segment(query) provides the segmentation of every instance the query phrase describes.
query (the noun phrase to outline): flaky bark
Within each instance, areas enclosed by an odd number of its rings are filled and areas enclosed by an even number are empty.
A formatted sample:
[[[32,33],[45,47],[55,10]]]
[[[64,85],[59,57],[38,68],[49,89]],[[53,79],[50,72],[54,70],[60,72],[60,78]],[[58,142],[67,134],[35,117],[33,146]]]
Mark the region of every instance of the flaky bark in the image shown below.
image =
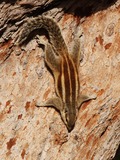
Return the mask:
[[[113,158],[120,143],[120,29],[120,1],[115,1],[110,4],[105,0],[97,1],[93,0],[88,2],[87,0],[80,1],[76,0],[70,1],[54,1],[50,0],[28,1],[23,0],[19,1],[6,1],[0,1],[0,76],[0,148],[0,159],[4,160],[7,159],[14,160],[12,159],[41,160],[48,160],[52,159],[57,160],[109,160]],[[69,134],[61,119],[59,113],[52,108],[39,108],[35,107],[35,103],[37,100],[42,101],[53,96],[54,94],[54,80],[52,75],[49,71],[44,62],[44,46],[38,45],[37,32],[31,37],[26,46],[19,47],[14,45],[16,39],[20,32],[23,23],[29,18],[33,16],[36,17],[42,14],[47,15],[54,18],[58,23],[61,29],[64,38],[70,51],[71,51],[76,36],[80,37],[81,47],[81,61],[79,71],[80,79],[81,93],[89,95],[96,94],[98,99],[83,104],[80,110],[74,129]],[[41,31],[40,36],[41,42],[47,43],[46,32]]]

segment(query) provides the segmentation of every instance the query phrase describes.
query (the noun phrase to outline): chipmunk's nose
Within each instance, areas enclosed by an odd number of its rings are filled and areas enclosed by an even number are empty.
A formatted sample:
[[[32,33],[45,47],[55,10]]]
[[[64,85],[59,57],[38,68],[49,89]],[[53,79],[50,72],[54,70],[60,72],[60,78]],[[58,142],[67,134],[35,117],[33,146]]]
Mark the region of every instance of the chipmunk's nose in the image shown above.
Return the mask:
[[[71,132],[73,129],[75,124],[71,125],[69,125],[67,126],[68,132]]]

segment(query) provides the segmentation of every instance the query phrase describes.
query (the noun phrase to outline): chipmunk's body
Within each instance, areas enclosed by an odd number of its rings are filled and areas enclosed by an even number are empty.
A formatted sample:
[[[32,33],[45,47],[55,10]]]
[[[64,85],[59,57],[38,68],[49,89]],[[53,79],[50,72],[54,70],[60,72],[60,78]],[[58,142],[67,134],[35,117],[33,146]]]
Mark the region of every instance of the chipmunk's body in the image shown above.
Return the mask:
[[[18,43],[21,43],[26,40],[28,36],[32,31],[36,29],[45,28],[48,32],[50,40],[46,47],[45,60],[48,66],[49,66],[53,73],[55,80],[56,97],[49,99],[43,104],[35,104],[38,106],[53,106],[59,111],[64,122],[67,127],[68,131],[70,131],[73,129],[77,116],[78,111],[82,103],[91,99],[94,99],[79,94],[80,87],[79,82],[78,70],[80,57],[80,45],[78,40],[76,41],[73,49],[73,53],[68,53],[68,50],[61,33],[60,29],[56,23],[53,19],[42,16],[39,17],[30,19],[23,27],[22,33],[19,38]]]

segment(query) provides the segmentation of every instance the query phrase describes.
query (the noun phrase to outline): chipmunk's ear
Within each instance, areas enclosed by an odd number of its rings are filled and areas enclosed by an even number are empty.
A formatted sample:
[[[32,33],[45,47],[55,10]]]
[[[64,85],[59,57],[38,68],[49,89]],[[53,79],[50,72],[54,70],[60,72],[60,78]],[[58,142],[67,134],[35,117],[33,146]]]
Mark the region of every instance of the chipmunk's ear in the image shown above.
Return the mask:
[[[48,43],[46,47],[45,58],[45,60],[47,64],[50,68],[52,71],[58,71],[59,73],[60,69],[60,64],[61,58],[55,54],[53,50],[51,45]]]
[[[79,66],[80,58],[80,40],[77,38],[76,37],[72,51],[71,56],[75,64],[77,64],[77,66]]]

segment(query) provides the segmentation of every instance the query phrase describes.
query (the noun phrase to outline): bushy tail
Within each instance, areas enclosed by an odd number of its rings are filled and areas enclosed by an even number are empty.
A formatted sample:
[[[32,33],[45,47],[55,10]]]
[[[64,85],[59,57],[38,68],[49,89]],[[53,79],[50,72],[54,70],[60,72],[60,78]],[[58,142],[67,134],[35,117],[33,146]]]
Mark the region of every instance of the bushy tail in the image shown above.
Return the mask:
[[[52,19],[44,16],[40,16],[35,18],[30,18],[23,26],[23,28],[17,41],[18,44],[22,44],[27,38],[29,34],[33,31],[37,29],[43,28],[47,30],[49,35],[49,41],[51,44],[53,48],[53,50],[57,50],[57,53],[62,54],[66,52],[67,52],[67,47],[63,38],[61,34],[61,31],[59,27],[56,22]]]

